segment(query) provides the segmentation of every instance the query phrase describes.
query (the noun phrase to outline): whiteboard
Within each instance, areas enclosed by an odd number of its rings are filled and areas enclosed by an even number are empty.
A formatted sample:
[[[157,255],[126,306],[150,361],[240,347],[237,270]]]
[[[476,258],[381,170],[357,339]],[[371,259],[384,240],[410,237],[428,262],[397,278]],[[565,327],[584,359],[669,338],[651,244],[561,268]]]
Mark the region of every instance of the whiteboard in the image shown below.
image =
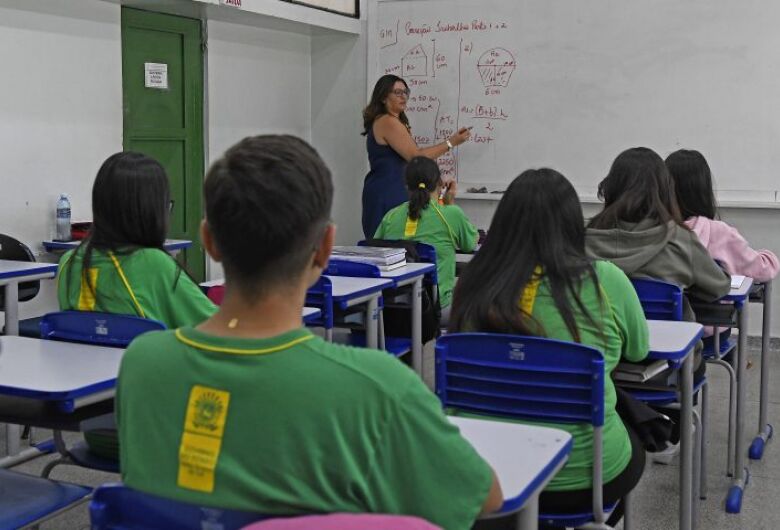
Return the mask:
[[[780,164],[780,32],[775,21],[780,20],[780,3],[775,0],[587,0],[374,0],[369,4],[368,91],[384,73],[394,73],[405,78],[412,92],[407,109],[414,137],[421,146],[442,141],[458,127],[472,126],[472,140],[439,160],[443,173],[462,182],[501,190],[525,168],[551,166],[569,177],[582,196],[592,196],[617,154],[628,147],[647,146],[664,156],[679,148],[699,149],[709,161],[721,201],[777,202],[779,185],[776,171]]]

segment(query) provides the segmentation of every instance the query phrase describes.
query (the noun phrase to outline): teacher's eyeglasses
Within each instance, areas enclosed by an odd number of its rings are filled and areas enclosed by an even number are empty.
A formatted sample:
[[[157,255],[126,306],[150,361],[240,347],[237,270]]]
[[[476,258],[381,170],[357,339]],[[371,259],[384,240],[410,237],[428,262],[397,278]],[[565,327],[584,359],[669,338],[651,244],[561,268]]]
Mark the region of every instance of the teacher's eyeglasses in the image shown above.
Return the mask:
[[[408,89],[395,89],[390,92],[393,94],[397,97],[404,97],[408,98],[412,92]]]

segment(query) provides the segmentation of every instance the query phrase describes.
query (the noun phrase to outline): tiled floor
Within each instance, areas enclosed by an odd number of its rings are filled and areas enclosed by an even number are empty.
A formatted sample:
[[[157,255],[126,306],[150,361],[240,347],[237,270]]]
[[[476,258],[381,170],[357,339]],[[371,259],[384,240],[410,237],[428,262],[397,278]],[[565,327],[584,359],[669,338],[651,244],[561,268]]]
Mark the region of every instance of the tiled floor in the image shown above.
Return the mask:
[[[744,499],[742,513],[738,515],[725,514],[723,502],[731,481],[725,475],[725,464],[728,384],[722,369],[710,367],[708,371],[711,409],[708,432],[709,464],[709,497],[698,504],[700,521],[699,528],[703,530],[770,530],[780,528],[780,447],[776,441],[770,442],[763,461],[755,462],[746,460],[751,472],[751,479]],[[675,461],[670,467],[650,463],[634,495],[634,530],[671,530],[677,528],[678,514],[678,469]],[[757,429],[759,366],[757,352],[753,351],[750,356],[754,363],[748,374],[748,411],[745,444],[746,449]],[[53,478],[94,486],[103,483],[117,480],[116,476],[62,465],[53,472]],[[41,529],[89,529],[87,506],[82,505],[42,525]],[[770,388],[770,422],[780,427],[780,385]],[[37,459],[17,467],[21,471],[38,474],[50,457]],[[770,363],[774,381],[780,376],[780,353],[774,351]],[[432,381],[432,348],[426,348],[425,376],[428,382]],[[4,443],[4,429],[0,429],[0,443]],[[40,430],[35,436],[41,438],[46,434]]]

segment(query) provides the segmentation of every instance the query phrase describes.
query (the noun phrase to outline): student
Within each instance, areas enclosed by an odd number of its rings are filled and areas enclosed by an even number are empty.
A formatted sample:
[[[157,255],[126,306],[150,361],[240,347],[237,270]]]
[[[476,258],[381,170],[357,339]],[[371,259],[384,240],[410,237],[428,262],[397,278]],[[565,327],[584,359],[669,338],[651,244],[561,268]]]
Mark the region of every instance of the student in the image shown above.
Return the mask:
[[[712,257],[730,274],[747,276],[759,282],[771,281],[778,273],[780,266],[777,256],[770,250],[754,250],[740,233],[733,227],[718,219],[717,204],[715,199],[710,168],[706,160],[700,152],[693,150],[678,150],[667,157],[666,165],[675,183],[676,197],[686,226],[694,232]]]
[[[456,193],[456,182],[451,180],[446,189],[441,206],[437,204],[444,185],[440,177],[440,171],[435,161],[425,157],[415,157],[409,162],[405,171],[405,180],[410,200],[394,208],[385,215],[374,236],[378,239],[407,239],[432,245],[436,251],[440,299],[443,315],[442,320],[446,323],[452,298],[452,292],[455,281],[455,255],[458,250],[469,252],[473,251],[478,237],[477,231],[460,207],[453,204]]]
[[[622,357],[633,362],[644,360],[648,350],[648,329],[641,306],[628,278],[619,268],[605,261],[592,261],[585,254],[585,223],[577,194],[567,179],[555,170],[546,169],[526,170],[512,182],[499,203],[484,244],[461,276],[455,290],[450,326],[452,330],[525,334],[578,342],[603,351],[605,362],[605,420],[603,430],[603,457],[604,503],[611,503],[623,498],[638,482],[644,468],[645,452],[635,434],[627,430],[617,413],[615,387],[609,375]],[[589,511],[591,506],[593,428],[580,424],[554,424],[572,434],[574,446],[567,463],[540,496],[540,511],[573,512]],[[622,516],[622,503],[607,523],[614,526]]]
[[[711,258],[694,233],[684,226],[675,196],[674,183],[662,159],[652,150],[640,147],[626,150],[615,159],[608,174],[599,184],[598,196],[605,201],[603,210],[589,221],[586,239],[586,249],[590,258],[610,260],[631,277],[653,278],[673,283],[687,289],[689,294],[704,301],[714,301],[726,295],[730,289],[730,277]],[[693,321],[695,317],[687,300],[684,300],[684,320]]]
[[[317,280],[328,261],[336,229],[329,221],[333,191],[329,171],[310,145],[292,136],[247,137],[229,150],[211,167],[204,185],[206,216],[201,228],[202,242],[211,256],[224,265],[226,294],[217,314],[198,326],[141,335],[130,345],[122,361],[118,385],[118,414],[123,482],[144,492],[195,504],[276,514],[319,512],[376,512],[417,516],[448,529],[467,529],[479,513],[497,510],[503,499],[495,474],[443,415],[441,404],[412,371],[386,353],[327,343],[302,327],[301,314],[307,288]]]
[[[133,152],[121,152],[108,157],[99,170],[92,189],[93,224],[88,237],[75,249],[66,253],[61,259],[58,286],[58,301],[61,310],[97,311],[138,316],[161,321],[169,328],[198,324],[213,314],[216,308],[191,278],[162,247],[168,231],[171,205],[168,178],[162,166],[152,158]]]
[[[96,311],[137,316],[161,321],[170,328],[200,323],[213,314],[216,308],[191,278],[162,247],[168,230],[171,204],[168,179],[162,166],[152,158],[133,152],[120,152],[109,157],[98,171],[92,190],[93,223],[88,237],[75,249],[64,254],[60,261],[57,291],[60,310]],[[119,454],[116,431],[111,429],[98,429],[85,432],[85,439],[91,452],[106,459],[117,460]]]

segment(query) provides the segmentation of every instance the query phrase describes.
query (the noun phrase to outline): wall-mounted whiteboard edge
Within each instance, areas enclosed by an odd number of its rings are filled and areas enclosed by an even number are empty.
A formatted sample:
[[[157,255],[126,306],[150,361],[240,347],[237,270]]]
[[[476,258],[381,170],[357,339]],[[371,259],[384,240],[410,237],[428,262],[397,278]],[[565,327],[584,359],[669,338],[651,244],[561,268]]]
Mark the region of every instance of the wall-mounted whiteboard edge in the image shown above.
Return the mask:
[[[718,207],[725,209],[761,209],[780,210],[780,202],[755,202],[748,200],[718,200]],[[502,193],[466,193],[457,193],[456,200],[473,201],[488,201],[499,202],[503,196]],[[579,195],[580,202],[586,204],[599,204],[603,202],[594,195]]]

